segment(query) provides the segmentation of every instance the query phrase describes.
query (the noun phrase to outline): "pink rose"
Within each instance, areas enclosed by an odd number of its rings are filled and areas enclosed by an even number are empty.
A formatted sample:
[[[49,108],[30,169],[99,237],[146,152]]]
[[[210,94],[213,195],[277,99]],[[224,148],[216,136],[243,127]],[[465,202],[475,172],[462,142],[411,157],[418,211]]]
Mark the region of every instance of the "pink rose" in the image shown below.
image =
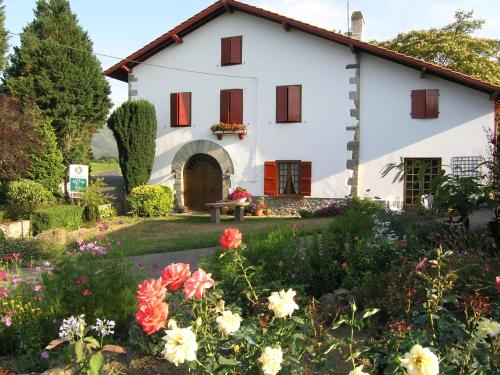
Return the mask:
[[[0,271],[0,281],[2,281],[6,282],[8,279],[8,277],[6,273],[2,271]]]
[[[220,237],[220,245],[221,245],[223,249],[234,249],[238,248],[241,244],[242,240],[242,233],[236,228],[227,228],[222,234]]]
[[[1,320],[3,324],[7,327],[10,327],[12,323],[11,318],[8,316],[6,316],[1,319]]]
[[[153,279],[147,280],[143,282],[139,285],[138,290],[136,294],[136,298],[139,304],[155,304],[161,302],[165,299],[166,293],[166,289],[163,284],[161,278],[157,279]]]
[[[39,284],[34,286],[34,290],[35,292],[39,292],[43,289],[43,285]]]
[[[156,332],[162,328],[165,328],[168,316],[169,311],[169,307],[167,303],[163,302],[159,302],[155,304],[145,304],[139,305],[139,309],[136,315],[136,322],[141,326],[143,330],[146,334],[150,335]]]
[[[214,281],[211,277],[211,273],[208,274],[203,270],[200,267],[189,279],[185,281],[183,290],[186,299],[192,298],[193,296],[198,299],[200,299],[205,295],[205,290],[214,286]]]
[[[180,263],[174,263],[164,268],[161,273],[163,285],[167,287],[172,291],[175,291],[181,288],[184,283],[191,275],[190,268],[190,264]]]
[[[92,294],[92,292],[90,290],[86,289],[83,291],[83,294],[84,296],[88,296]]]
[[[4,289],[0,289],[0,298],[7,298],[9,295],[7,289],[3,288]]]

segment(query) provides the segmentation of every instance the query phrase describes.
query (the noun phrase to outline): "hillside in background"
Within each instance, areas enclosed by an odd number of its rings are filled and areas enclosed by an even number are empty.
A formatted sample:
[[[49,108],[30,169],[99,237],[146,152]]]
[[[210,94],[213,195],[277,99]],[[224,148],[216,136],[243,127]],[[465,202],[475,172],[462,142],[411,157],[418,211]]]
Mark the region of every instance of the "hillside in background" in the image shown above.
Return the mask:
[[[105,156],[118,156],[118,151],[115,139],[110,129],[109,130],[106,126],[93,136],[91,145],[92,151],[94,158],[98,159]]]

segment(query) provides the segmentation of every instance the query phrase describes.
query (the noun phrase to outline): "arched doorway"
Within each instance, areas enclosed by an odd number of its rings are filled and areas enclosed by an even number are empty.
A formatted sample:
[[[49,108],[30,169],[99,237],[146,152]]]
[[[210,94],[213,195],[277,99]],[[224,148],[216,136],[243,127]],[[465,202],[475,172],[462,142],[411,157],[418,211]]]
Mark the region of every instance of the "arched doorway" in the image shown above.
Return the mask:
[[[198,153],[192,156],[185,165],[183,171],[184,193],[184,205],[191,210],[198,211],[202,211],[206,210],[205,203],[215,202],[222,199],[222,171],[221,167],[215,158],[207,154]]]

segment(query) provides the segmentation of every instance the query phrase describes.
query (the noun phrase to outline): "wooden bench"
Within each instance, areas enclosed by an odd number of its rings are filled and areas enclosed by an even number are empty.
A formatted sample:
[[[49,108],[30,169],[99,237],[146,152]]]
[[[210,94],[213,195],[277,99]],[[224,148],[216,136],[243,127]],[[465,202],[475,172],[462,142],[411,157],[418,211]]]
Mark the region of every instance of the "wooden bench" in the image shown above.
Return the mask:
[[[220,223],[220,219],[221,211],[223,207],[234,207],[234,213],[235,221],[239,222],[243,222],[244,214],[244,207],[248,206],[250,202],[245,202],[227,201],[229,202],[224,202],[206,203],[205,206],[209,209],[211,216],[211,222],[216,223]]]

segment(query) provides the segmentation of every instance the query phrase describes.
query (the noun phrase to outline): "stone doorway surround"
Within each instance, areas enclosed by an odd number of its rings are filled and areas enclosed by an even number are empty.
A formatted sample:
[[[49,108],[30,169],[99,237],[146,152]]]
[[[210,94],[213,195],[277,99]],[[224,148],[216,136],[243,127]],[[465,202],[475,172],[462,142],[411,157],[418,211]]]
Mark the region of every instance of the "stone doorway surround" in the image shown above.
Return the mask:
[[[172,173],[175,179],[173,188],[175,195],[175,202],[178,207],[184,206],[183,175],[183,169],[191,157],[197,154],[207,154],[213,157],[220,165],[222,172],[222,196],[223,198],[227,196],[231,185],[230,176],[234,174],[234,168],[233,163],[227,151],[221,145],[209,140],[197,140],[186,143],[178,150],[173,159],[172,166]]]

